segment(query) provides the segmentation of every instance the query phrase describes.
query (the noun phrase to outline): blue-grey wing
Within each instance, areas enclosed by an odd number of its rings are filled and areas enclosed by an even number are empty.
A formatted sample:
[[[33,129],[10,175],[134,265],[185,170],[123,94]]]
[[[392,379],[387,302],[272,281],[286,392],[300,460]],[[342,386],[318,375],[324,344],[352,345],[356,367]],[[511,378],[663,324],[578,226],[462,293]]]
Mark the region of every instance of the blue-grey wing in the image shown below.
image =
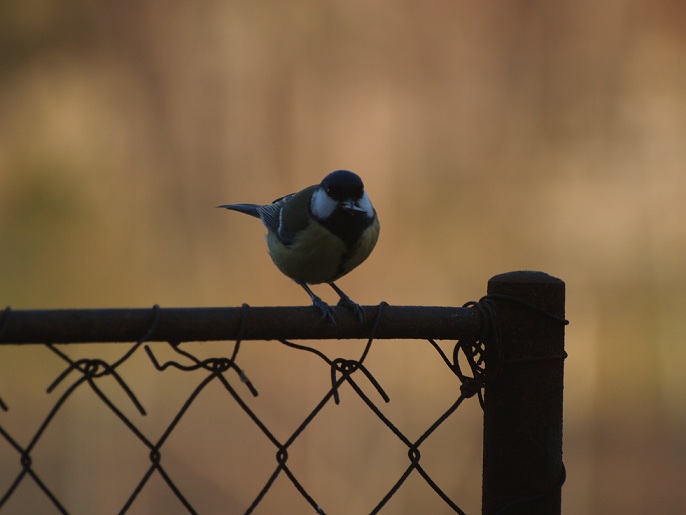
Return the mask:
[[[276,200],[271,204],[260,206],[259,209],[260,218],[265,226],[269,231],[274,233],[281,239],[289,240],[290,238],[283,234],[282,221],[282,212],[284,205],[295,195],[291,194],[280,198]],[[284,241],[285,245],[289,243],[288,241]]]

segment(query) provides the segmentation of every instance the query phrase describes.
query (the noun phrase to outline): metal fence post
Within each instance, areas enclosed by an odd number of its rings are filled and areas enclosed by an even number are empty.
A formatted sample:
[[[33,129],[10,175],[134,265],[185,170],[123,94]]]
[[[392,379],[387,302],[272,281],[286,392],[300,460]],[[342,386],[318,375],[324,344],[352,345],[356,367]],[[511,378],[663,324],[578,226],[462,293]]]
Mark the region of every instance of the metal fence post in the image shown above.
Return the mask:
[[[497,373],[485,385],[482,514],[487,515],[540,515],[561,514],[561,485],[564,479],[562,449],[564,327],[562,323],[524,304],[532,305],[559,318],[564,318],[565,298],[565,285],[563,281],[541,272],[513,272],[495,276],[489,281],[488,292],[497,307],[500,332],[499,349],[486,347],[486,370],[497,368]]]

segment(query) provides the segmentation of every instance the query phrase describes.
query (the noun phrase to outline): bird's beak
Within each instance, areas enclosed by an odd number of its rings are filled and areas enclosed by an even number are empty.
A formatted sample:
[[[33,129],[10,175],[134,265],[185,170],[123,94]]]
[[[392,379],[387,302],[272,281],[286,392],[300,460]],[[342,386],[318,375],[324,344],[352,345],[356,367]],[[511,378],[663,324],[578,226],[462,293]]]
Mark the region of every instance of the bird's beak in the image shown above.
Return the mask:
[[[358,206],[353,200],[349,199],[339,203],[340,207],[345,210],[347,211],[358,212],[364,212],[364,209]]]

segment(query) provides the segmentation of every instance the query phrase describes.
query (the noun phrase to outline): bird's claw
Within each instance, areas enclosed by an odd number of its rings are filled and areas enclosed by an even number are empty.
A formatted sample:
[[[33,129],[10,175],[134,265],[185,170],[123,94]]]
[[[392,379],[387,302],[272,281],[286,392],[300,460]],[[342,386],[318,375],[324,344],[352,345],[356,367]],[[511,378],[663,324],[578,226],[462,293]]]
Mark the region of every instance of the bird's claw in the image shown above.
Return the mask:
[[[333,282],[329,282],[329,284],[339,296],[340,299],[337,305],[342,306],[351,311],[355,314],[359,322],[362,322],[364,318],[364,311],[362,307],[358,304],[352,300]]]
[[[358,321],[362,322],[364,318],[364,311],[362,307],[358,304],[350,299],[347,295],[342,296],[337,304],[338,306],[342,306],[351,311],[356,315]]]
[[[334,311],[332,307],[318,297],[313,298],[313,306],[317,307],[320,311],[322,315],[322,318],[327,320],[331,323],[335,325],[336,321]]]

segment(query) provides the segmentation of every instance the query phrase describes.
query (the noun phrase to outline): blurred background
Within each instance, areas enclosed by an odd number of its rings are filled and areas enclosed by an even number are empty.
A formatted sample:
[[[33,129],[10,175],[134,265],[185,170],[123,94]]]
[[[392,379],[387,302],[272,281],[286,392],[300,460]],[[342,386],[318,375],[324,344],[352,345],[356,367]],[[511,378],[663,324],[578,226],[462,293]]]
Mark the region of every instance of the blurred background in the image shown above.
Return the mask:
[[[0,304],[16,309],[175,306],[304,305],[307,295],[274,268],[264,248],[263,227],[253,218],[214,209],[221,203],[266,202],[319,181],[331,170],[346,168],[360,173],[379,213],[383,231],[373,256],[339,285],[361,304],[459,305],[482,296],[491,275],[519,269],[541,270],[565,280],[568,292],[564,455],[569,477],[562,494],[566,514],[686,513],[686,316],[686,4],[677,0],[465,2],[336,2],[294,1],[103,2],[31,0],[0,3]],[[35,469],[75,514],[117,511],[149,465],[146,451],[85,386],[64,407],[32,454]],[[164,466],[202,513],[243,512],[275,468],[274,449],[218,386],[203,394],[165,448]],[[292,451],[290,465],[330,513],[368,513],[407,465],[406,451],[350,391]],[[378,345],[367,363],[392,398],[388,411],[409,435],[417,437],[454,401],[456,384],[427,345]],[[260,392],[257,408],[284,441],[326,391],[329,370],[314,358],[268,343],[243,345],[243,365]],[[25,446],[65,385],[48,397],[44,390],[66,365],[45,347],[0,349],[0,394],[11,410],[0,414],[0,424]],[[421,461],[468,514],[480,512],[480,422],[478,406],[461,408],[444,432],[428,442]],[[135,421],[158,437],[201,377],[154,373],[143,353],[121,372],[151,414]],[[447,508],[416,474],[387,508],[389,513],[446,513]],[[284,477],[279,478],[258,513],[306,513],[309,509]],[[183,512],[157,474],[132,509],[135,513]],[[54,513],[31,480],[22,482],[6,512]],[[5,492],[20,470],[16,451],[0,440],[0,491]],[[358,343],[327,344],[329,355],[360,356]],[[203,344],[201,353],[227,356],[227,344]],[[131,417],[138,415],[114,384],[110,390]],[[94,349],[69,347],[70,356],[95,356]],[[96,351],[116,359],[122,350],[101,345]],[[326,300],[335,300],[326,287],[316,289]]]

